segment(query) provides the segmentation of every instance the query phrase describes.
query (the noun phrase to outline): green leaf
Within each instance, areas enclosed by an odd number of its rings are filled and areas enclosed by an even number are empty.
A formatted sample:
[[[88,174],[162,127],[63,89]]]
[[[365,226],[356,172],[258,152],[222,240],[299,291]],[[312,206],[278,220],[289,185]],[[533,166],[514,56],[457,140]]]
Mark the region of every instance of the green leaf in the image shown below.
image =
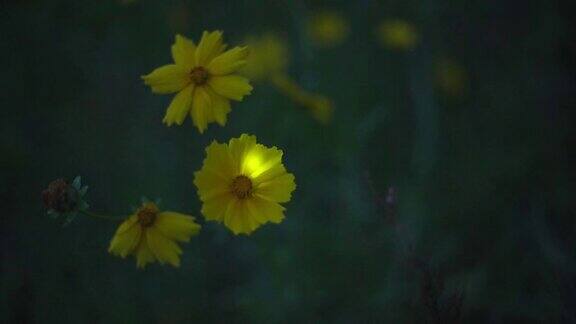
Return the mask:
[[[79,192],[81,189],[81,178],[82,177],[79,176],[75,177],[75,178],[72,183],[72,186],[78,190]]]

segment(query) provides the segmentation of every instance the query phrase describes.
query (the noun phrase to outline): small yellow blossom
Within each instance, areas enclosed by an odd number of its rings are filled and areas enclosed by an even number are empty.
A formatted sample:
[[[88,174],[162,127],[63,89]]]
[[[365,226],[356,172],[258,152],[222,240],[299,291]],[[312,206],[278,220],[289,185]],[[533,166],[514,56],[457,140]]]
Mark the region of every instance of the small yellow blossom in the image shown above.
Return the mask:
[[[247,38],[247,43],[250,49],[250,53],[246,65],[240,72],[253,80],[263,80],[275,75],[285,73],[289,62],[289,53],[287,44],[284,40],[275,34],[271,33],[267,33],[262,36],[251,36]]]
[[[310,99],[310,107],[312,115],[316,120],[323,124],[328,124],[332,120],[333,112],[334,108],[331,100],[324,96],[320,95],[313,95]]]
[[[345,18],[337,12],[329,11],[322,11],[312,16],[308,25],[308,33],[314,44],[320,47],[333,47],[342,43],[349,35],[349,25]]]
[[[322,95],[309,92],[301,87],[293,80],[288,76],[287,69],[289,61],[288,47],[284,39],[272,33],[268,33],[262,36],[252,36],[247,39],[247,43],[250,48],[250,52],[247,65],[240,71],[245,75],[251,79],[257,81],[268,81],[284,95],[300,106],[309,109],[313,117],[321,123],[325,124],[329,123],[332,117],[333,107],[331,101]]]
[[[436,86],[445,94],[452,97],[460,97],[465,95],[468,90],[468,76],[465,68],[454,60],[444,58],[436,61],[435,72],[435,76]]]
[[[387,20],[382,22],[377,29],[377,35],[382,45],[388,48],[398,50],[410,50],[416,47],[419,38],[418,33],[414,25],[406,21],[396,19],[392,20]]]
[[[162,264],[167,263],[179,268],[180,262],[180,255],[182,251],[176,242],[188,242],[191,236],[196,235],[202,227],[194,222],[194,218],[190,216],[174,212],[166,211],[160,212],[157,206],[154,203],[148,202],[142,205],[135,213],[127,218],[118,228],[110,244],[109,249],[110,253],[124,258],[129,255],[136,255],[137,267],[143,268],[149,263],[157,261]]]
[[[192,40],[176,34],[175,42],[172,47],[173,64],[163,66],[142,77],[146,85],[150,86],[154,93],[164,94],[177,93],[167,110],[163,122],[169,126],[176,124],[181,125],[189,113],[194,123],[201,134],[207,127],[208,123],[215,121],[222,126],[226,124],[227,115],[230,111],[230,100],[242,101],[243,97],[251,93],[252,87],[247,79],[234,74],[245,65],[248,54],[248,47],[235,47],[225,52],[226,46],[223,42],[221,31],[209,32],[205,31],[197,47]]]
[[[293,101],[297,103],[301,106],[308,109],[314,118],[319,122],[323,124],[327,124],[331,121],[334,109],[331,101],[326,97],[322,95],[309,92],[303,89],[294,81],[286,75],[277,75],[271,79],[273,85],[275,85],[277,89]]]
[[[283,152],[275,147],[269,148],[257,142],[255,136],[243,134],[238,138],[231,139],[228,144],[213,142],[206,149],[207,155],[200,171],[195,172],[194,180],[200,199],[203,203],[201,211],[204,217],[208,220],[222,222],[235,234],[249,234],[260,226],[268,222],[279,223],[283,220],[285,208],[279,204],[287,202],[291,199],[291,193],[296,187],[293,175],[287,172],[282,162]]]

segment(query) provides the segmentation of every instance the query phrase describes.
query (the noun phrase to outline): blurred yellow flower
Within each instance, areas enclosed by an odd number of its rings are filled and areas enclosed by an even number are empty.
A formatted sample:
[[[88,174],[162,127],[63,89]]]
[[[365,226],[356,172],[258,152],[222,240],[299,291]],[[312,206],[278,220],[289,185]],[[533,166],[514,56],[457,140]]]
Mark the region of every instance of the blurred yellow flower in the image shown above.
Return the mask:
[[[376,30],[379,41],[385,47],[397,50],[409,50],[416,47],[419,38],[418,33],[414,25],[406,21],[395,19],[393,20],[387,20],[380,23]]]
[[[143,268],[149,263],[157,261],[162,264],[167,263],[179,268],[181,250],[176,242],[188,242],[191,236],[196,235],[199,231],[201,226],[195,223],[193,217],[175,212],[165,211],[161,213],[155,203],[147,202],[142,205],[135,213],[127,218],[118,228],[110,244],[109,249],[110,253],[124,258],[129,255],[136,255],[137,268]]]
[[[435,79],[438,89],[448,96],[457,97],[465,95],[468,89],[468,77],[466,69],[463,66],[451,59],[444,58],[436,61],[435,72]]]
[[[314,44],[320,47],[333,47],[342,43],[349,35],[349,26],[347,20],[342,15],[337,12],[329,11],[324,11],[316,13],[312,16],[308,24],[308,33]]]
[[[249,234],[260,226],[268,222],[279,223],[283,220],[285,208],[279,204],[287,202],[291,199],[291,193],[296,187],[293,175],[287,172],[282,162],[283,152],[275,147],[270,148],[258,143],[255,136],[243,134],[238,138],[231,139],[228,144],[213,142],[206,149],[207,155],[203,163],[202,169],[194,173],[194,183],[197,188],[200,199],[203,203],[201,212],[207,220],[222,222],[235,234]]]
[[[313,95],[310,99],[310,104],[311,112],[314,118],[323,124],[328,124],[332,120],[333,110],[333,106],[332,101],[325,97],[321,95]]]
[[[214,121],[223,126],[227,120],[227,115],[230,111],[230,100],[242,101],[243,97],[251,93],[252,87],[247,79],[234,74],[245,65],[248,54],[248,47],[235,47],[225,52],[226,46],[223,42],[221,31],[209,32],[205,31],[198,45],[181,35],[177,35],[171,50],[174,63],[157,68],[149,74],[142,77],[146,85],[150,86],[154,93],[164,94],[177,93],[168,108],[163,122],[169,126],[175,123],[181,126],[188,113],[201,134],[207,128],[207,124]]]
[[[247,38],[247,43],[250,49],[247,65],[240,71],[245,75],[251,79],[257,81],[268,81],[273,85],[283,94],[302,107],[308,108],[314,118],[325,125],[331,120],[333,109],[331,101],[324,96],[308,92],[300,86],[288,76],[287,70],[289,62],[289,51],[285,40],[272,33],[268,33],[261,36],[251,36]]]
[[[303,107],[308,108],[313,117],[322,124],[327,124],[331,121],[333,112],[333,106],[331,101],[325,96],[308,92],[300,87],[296,82],[291,79],[286,75],[277,75],[271,79],[271,80],[278,90],[295,102],[299,104]]]
[[[247,38],[246,42],[250,49],[250,53],[248,57],[246,66],[240,71],[245,75],[251,79],[256,80],[263,80],[277,74],[284,74],[287,68],[289,60],[289,53],[285,40],[272,33],[268,33],[259,37],[251,36]]]

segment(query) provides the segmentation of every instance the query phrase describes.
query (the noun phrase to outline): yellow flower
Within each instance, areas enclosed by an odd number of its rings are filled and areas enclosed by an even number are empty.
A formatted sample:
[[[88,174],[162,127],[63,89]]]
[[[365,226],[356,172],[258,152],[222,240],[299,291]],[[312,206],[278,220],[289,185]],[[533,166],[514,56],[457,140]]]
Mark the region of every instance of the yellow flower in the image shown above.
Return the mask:
[[[225,52],[226,46],[223,42],[221,31],[209,32],[205,31],[197,47],[192,41],[180,35],[176,35],[175,42],[172,47],[173,64],[163,66],[142,77],[146,85],[150,86],[154,93],[164,94],[177,93],[168,108],[163,122],[169,126],[175,123],[181,125],[189,113],[194,124],[201,133],[207,128],[207,124],[214,121],[223,126],[227,120],[227,115],[230,111],[230,100],[242,101],[243,97],[251,93],[252,87],[247,79],[233,74],[245,65],[248,54],[248,47],[235,47]]]
[[[289,62],[288,47],[285,41],[273,33],[268,33],[262,36],[254,36],[248,37],[247,42],[250,48],[250,52],[247,65],[240,71],[252,80],[261,81],[268,81],[273,85],[283,94],[302,107],[308,108],[314,118],[324,124],[328,124],[332,117],[333,107],[331,101],[325,96],[309,92],[304,89],[288,76],[287,71],[287,67]]]
[[[460,97],[465,95],[468,90],[468,75],[466,69],[461,65],[455,61],[445,58],[436,61],[435,72],[435,79],[437,87],[446,95],[454,97]]]
[[[313,117],[322,124],[327,124],[331,121],[334,108],[331,101],[326,97],[322,95],[311,93],[303,89],[294,81],[286,75],[277,75],[271,78],[272,83],[276,88],[293,101],[299,104],[303,107],[309,109]]]
[[[256,80],[263,80],[275,75],[285,73],[289,62],[289,57],[288,48],[285,41],[277,35],[270,33],[268,33],[262,36],[251,36],[247,38],[247,43],[250,49],[250,54],[247,60],[247,65],[240,71],[245,75],[251,79]]]
[[[384,21],[377,27],[377,35],[382,45],[388,48],[399,50],[409,50],[415,48],[418,42],[419,37],[415,27],[408,22],[396,19]]]
[[[261,144],[257,144],[255,136],[243,134],[238,138],[231,139],[228,144],[213,142],[206,149],[207,154],[201,170],[195,173],[194,183],[198,190],[199,196],[203,204],[201,212],[207,220],[222,222],[235,234],[249,234],[261,225],[268,222],[279,223],[283,220],[285,208],[279,204],[287,202],[291,199],[291,193],[296,187],[293,175],[287,172],[282,162],[283,152],[275,147],[269,148]]]
[[[343,16],[337,12],[327,11],[322,11],[312,16],[308,25],[308,33],[314,43],[320,47],[333,47],[342,43],[347,37],[349,33],[349,27],[347,22]]]
[[[142,268],[148,263],[156,261],[160,262],[161,264],[168,263],[177,268],[180,264],[180,255],[182,251],[176,242],[188,242],[191,236],[196,235],[199,231],[201,226],[195,223],[193,217],[175,212],[165,211],[161,213],[155,203],[147,202],[142,205],[135,213],[127,218],[118,228],[110,244],[108,251],[112,254],[117,255],[123,258],[129,255],[136,255],[137,267]]]
[[[310,106],[313,117],[321,123],[323,124],[327,124],[331,121],[333,113],[333,106],[331,101],[327,98],[321,95],[314,95],[310,100]]]

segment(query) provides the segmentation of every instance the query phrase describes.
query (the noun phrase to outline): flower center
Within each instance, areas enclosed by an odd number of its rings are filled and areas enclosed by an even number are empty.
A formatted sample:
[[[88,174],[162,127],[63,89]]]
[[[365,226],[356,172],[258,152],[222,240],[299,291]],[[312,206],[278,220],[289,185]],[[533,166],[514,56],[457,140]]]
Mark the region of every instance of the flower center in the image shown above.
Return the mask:
[[[156,218],[157,212],[158,211],[154,208],[146,206],[139,210],[137,214],[138,220],[141,226],[146,227],[152,226]]]
[[[195,67],[190,71],[190,75],[192,82],[196,85],[204,85],[207,81],[210,75],[206,69],[202,67]]]
[[[247,176],[241,175],[239,176],[238,176],[232,181],[231,188],[232,193],[236,195],[239,199],[244,199],[250,197],[252,192],[252,182]]]

